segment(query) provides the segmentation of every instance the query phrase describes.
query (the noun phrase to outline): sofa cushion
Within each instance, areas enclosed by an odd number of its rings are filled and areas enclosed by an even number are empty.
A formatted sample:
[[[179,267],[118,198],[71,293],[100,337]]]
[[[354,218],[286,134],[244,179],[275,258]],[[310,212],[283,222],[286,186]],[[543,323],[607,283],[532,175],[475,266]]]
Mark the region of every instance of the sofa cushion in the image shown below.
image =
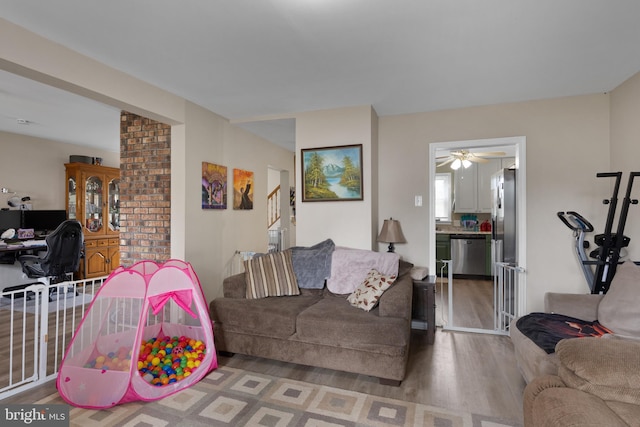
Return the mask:
[[[325,286],[325,281],[331,274],[331,260],[335,245],[331,238],[310,247],[295,247],[291,248],[292,254],[292,262],[298,285],[302,289],[321,289]]]
[[[327,281],[327,289],[336,294],[342,294],[347,295],[352,293],[364,280],[371,269],[375,269],[384,275],[398,275],[399,256],[395,253],[383,252],[383,253],[352,248],[336,247],[332,255],[331,270],[331,276]]]
[[[213,300],[210,305],[210,312],[214,325],[220,323],[226,332],[235,332],[262,335],[271,337],[287,338],[296,332],[296,316],[303,310],[319,301],[322,297],[317,296],[294,296],[288,297],[255,299],[219,298]]]
[[[296,339],[311,343],[355,349],[363,349],[374,352],[394,354],[404,351],[402,347],[407,345],[409,338],[410,326],[406,319],[391,317],[378,317],[377,309],[367,312],[353,308],[344,297],[328,294],[324,298],[300,313],[297,318]]]
[[[640,266],[635,265],[632,261],[627,261],[617,267],[615,275],[608,291],[603,297],[598,307],[598,319],[600,323],[617,334],[640,337]]]
[[[271,296],[287,296],[300,294],[292,264],[291,257],[291,250],[285,250],[285,251],[270,253],[245,261],[246,299],[252,299],[263,298]]]
[[[369,311],[375,307],[383,293],[393,284],[396,279],[396,275],[384,276],[376,270],[372,269],[363,282],[359,285],[357,289],[348,296],[347,299],[352,306],[357,307],[366,311]]]
[[[606,401],[616,401],[640,405],[640,343],[634,340],[595,338],[580,338],[560,341],[556,348],[559,364],[558,374],[567,386],[595,395]]]

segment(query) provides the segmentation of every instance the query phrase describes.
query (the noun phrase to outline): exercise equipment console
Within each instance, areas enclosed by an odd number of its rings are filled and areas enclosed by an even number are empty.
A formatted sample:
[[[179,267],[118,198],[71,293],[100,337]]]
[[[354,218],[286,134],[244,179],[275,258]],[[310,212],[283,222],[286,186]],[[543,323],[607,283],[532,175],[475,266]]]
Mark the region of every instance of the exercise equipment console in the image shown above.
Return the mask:
[[[629,178],[619,217],[616,231],[612,233],[617,204],[622,172],[607,172],[605,173],[597,173],[597,178],[615,178],[613,193],[611,198],[603,200],[603,204],[609,206],[604,232],[594,236],[594,243],[598,247],[587,255],[586,251],[589,247],[589,242],[585,239],[586,234],[594,231],[592,224],[576,211],[558,212],[557,215],[564,224],[573,231],[575,239],[575,248],[576,254],[581,264],[582,270],[592,294],[603,294],[607,292],[614,276],[619,262],[620,262],[622,249],[629,245],[630,238],[623,234],[630,205],[638,204],[638,199],[630,199],[634,178],[640,176],[640,172],[631,172]]]

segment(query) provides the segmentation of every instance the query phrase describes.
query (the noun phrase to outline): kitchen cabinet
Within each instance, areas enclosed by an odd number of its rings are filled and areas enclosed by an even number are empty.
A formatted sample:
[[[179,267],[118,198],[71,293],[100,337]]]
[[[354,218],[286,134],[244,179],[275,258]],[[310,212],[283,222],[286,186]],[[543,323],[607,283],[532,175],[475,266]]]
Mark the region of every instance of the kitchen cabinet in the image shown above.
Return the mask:
[[[501,169],[501,159],[486,159],[489,161],[482,163],[472,163],[470,167],[456,170],[454,176],[455,213],[491,213],[491,175]]]
[[[76,162],[65,164],[67,189],[66,198],[66,206],[69,219],[76,219],[82,224],[85,243],[85,250],[84,261],[81,265],[80,278],[92,278],[107,275],[120,264],[119,247],[120,212],[120,173],[120,169]]]
[[[441,260],[451,260],[450,234],[436,234],[436,275],[440,277],[441,269],[444,264]],[[445,268],[441,271],[445,275],[449,274],[445,264]]]
[[[503,157],[505,158],[501,158],[501,168],[504,169],[515,169],[515,157]]]

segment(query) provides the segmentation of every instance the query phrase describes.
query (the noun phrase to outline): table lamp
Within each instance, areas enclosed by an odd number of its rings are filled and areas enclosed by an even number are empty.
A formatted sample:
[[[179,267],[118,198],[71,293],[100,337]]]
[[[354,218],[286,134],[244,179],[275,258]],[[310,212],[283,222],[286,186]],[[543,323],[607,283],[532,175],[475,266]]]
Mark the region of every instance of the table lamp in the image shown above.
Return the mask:
[[[384,221],[382,229],[376,241],[382,242],[389,243],[388,252],[394,252],[394,243],[407,243],[402,231],[400,224],[398,220],[394,220],[391,218]]]

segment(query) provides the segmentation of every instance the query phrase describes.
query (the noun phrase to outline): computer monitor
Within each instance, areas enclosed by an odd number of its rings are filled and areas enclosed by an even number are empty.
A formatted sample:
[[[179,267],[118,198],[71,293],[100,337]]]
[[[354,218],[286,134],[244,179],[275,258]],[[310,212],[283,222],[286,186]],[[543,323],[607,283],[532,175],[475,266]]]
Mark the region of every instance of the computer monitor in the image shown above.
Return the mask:
[[[35,230],[37,234],[47,234],[53,231],[63,222],[67,219],[66,212],[65,210],[24,210],[23,215],[22,228]]]
[[[17,231],[21,226],[21,222],[22,214],[20,210],[0,210],[0,234],[8,229],[14,229]]]

